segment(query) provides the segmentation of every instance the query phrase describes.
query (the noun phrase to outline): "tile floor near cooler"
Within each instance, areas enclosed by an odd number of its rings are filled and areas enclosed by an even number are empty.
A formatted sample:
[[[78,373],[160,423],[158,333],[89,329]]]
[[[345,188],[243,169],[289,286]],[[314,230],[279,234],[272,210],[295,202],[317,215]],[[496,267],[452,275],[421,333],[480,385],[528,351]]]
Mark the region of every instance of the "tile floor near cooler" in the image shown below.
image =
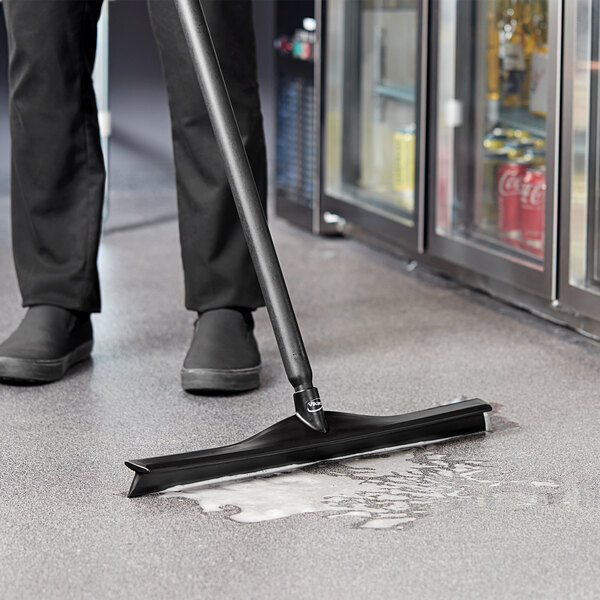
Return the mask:
[[[316,238],[273,219],[274,234],[321,394],[328,409],[383,414],[409,412],[466,396],[478,396],[494,404],[493,434],[361,460],[353,460],[211,489],[193,489],[135,499],[125,498],[132,474],[123,464],[124,459],[197,449],[238,441],[291,414],[293,402],[264,309],[257,313],[257,329],[264,365],[262,390],[230,398],[189,396],[179,388],[179,371],[192,331],[193,317],[182,308],[183,289],[176,222],[167,220],[106,235],[100,257],[105,312],[94,318],[96,344],[93,360],[74,369],[63,381],[44,387],[0,387],[0,598],[315,598],[592,598],[600,596],[599,423],[600,345],[433,275],[351,241]],[[0,199],[0,335],[8,334],[23,316],[10,256],[8,201]]]

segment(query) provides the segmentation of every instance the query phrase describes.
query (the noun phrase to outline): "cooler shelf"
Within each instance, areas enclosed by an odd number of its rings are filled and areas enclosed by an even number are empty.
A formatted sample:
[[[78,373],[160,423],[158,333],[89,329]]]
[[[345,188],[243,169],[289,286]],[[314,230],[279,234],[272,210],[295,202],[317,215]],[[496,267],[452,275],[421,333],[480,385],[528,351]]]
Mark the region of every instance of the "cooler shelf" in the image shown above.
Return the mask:
[[[386,85],[377,85],[374,90],[376,94],[386,98],[404,102],[408,102],[412,103],[415,102],[416,96],[415,91],[415,87],[410,85],[398,85],[394,86]]]
[[[500,121],[502,126],[517,129],[522,129],[528,131],[535,136],[546,138],[546,118],[531,114],[526,107],[505,108],[503,107],[500,112]]]

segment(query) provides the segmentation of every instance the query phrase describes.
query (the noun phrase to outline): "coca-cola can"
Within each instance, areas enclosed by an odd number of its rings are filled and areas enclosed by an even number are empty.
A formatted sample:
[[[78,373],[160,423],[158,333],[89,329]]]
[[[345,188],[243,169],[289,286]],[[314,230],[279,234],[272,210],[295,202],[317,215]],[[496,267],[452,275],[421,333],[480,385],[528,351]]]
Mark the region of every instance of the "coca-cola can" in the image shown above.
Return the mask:
[[[506,163],[517,160],[520,155],[516,150],[507,148],[503,144],[502,147],[496,148],[488,149],[484,155],[483,176],[483,192],[480,203],[476,208],[475,218],[477,225],[480,229],[496,236],[498,229],[498,185],[499,177],[498,172]]]
[[[545,167],[527,169],[522,181],[520,209],[521,215],[521,247],[532,254],[543,258],[544,252],[545,214],[546,184],[546,171]]]
[[[528,169],[529,164],[521,160],[517,160],[506,163],[499,167],[497,178],[498,194],[498,236],[504,242],[514,247],[521,247],[521,227],[520,208],[523,179]]]

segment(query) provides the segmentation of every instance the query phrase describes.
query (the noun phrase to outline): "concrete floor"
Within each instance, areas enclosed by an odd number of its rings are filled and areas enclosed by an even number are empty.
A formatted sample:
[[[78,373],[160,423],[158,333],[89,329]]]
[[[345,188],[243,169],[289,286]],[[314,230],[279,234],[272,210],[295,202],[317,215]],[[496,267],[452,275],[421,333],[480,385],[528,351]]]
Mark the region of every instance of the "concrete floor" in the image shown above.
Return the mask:
[[[116,231],[104,238],[101,254],[104,312],[94,318],[96,345],[93,360],[74,369],[65,380],[45,387],[0,387],[0,598],[306,598],[411,597],[434,598],[596,598],[600,596],[599,423],[599,345],[421,270],[409,273],[402,262],[350,241],[317,239],[274,219],[274,233],[322,397],[329,409],[390,414],[432,406],[462,395],[481,397],[495,404],[494,433],[429,448],[404,451],[388,457],[308,469],[287,479],[269,478],[253,488],[233,487],[224,493],[226,506],[212,506],[207,496],[158,495],[132,500],[125,497],[131,478],[123,459],[203,448],[237,441],[292,413],[291,396],[264,309],[256,318],[264,368],[262,390],[230,398],[189,396],[179,388],[179,370],[191,335],[193,317],[182,308],[182,279],[175,221]],[[7,199],[0,199],[0,335],[8,334],[23,315],[10,255]],[[312,485],[312,511],[276,519],[241,523],[257,493],[261,503],[278,505],[277,481],[299,497]],[[114,216],[135,214],[124,196],[113,204]],[[373,522],[383,514],[393,515],[384,529]],[[386,494],[372,495],[382,481]]]

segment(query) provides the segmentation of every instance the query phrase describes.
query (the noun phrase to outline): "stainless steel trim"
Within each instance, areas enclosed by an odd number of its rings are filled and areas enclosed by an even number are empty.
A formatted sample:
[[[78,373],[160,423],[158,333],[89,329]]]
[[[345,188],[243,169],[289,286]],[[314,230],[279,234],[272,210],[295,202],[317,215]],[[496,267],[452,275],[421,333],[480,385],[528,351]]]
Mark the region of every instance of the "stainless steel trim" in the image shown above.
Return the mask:
[[[429,1],[420,2],[420,68],[418,72],[420,79],[419,92],[420,96],[417,108],[419,149],[417,157],[416,174],[416,193],[415,204],[416,210],[413,215],[414,225],[417,234],[416,245],[417,253],[422,254],[425,250],[425,214],[426,172],[428,167],[426,150],[427,144],[428,86],[429,62]]]
[[[559,208],[559,177],[561,138],[561,91],[562,57],[563,7],[563,0],[548,0],[548,12],[549,16],[548,31],[548,39],[553,42],[554,52],[549,53],[549,61],[548,68],[553,78],[549,79],[548,102],[548,108],[546,120],[547,133],[546,154],[546,175],[547,191],[546,196],[545,243],[544,254],[545,269],[549,277],[549,298],[557,299],[558,206]],[[551,171],[553,177],[547,177]],[[551,170],[549,160],[552,159]]]
[[[344,193],[344,191],[335,190],[328,193],[328,196],[342,202],[350,204],[358,208],[366,213],[372,213],[384,218],[405,228],[409,231],[413,231],[413,225],[408,223],[414,223],[414,219],[412,219],[398,215],[379,207],[361,202],[361,200],[349,194]]]
[[[570,281],[570,258],[571,200],[574,138],[573,140],[574,75],[576,63],[577,21],[578,2],[574,0],[565,1],[564,26],[564,65],[562,82],[563,94],[563,106],[561,160],[560,219],[561,224],[559,261],[558,270],[558,296],[560,304],[593,319],[600,320],[600,291],[592,288],[586,289],[572,285]],[[599,1],[591,0],[590,4]],[[593,106],[589,110],[596,110]]]
[[[323,213],[323,222],[333,229],[333,231],[340,234],[344,234],[346,229],[347,223],[346,219],[336,214],[327,211]]]
[[[571,302],[569,278],[570,252],[570,222],[571,204],[573,133],[573,106],[574,84],[573,68],[576,58],[576,31],[577,1],[567,2],[565,9],[564,24],[564,63],[565,67],[562,80],[563,96],[562,146],[561,159],[561,227],[559,265],[559,287],[558,296],[561,301]]]
[[[492,432],[493,430],[491,420],[490,413],[486,412],[487,413],[483,413],[485,431],[488,432]]]
[[[321,212],[322,184],[322,171],[324,167],[322,163],[322,149],[324,141],[322,133],[322,114],[323,110],[322,83],[322,68],[321,61],[324,56],[322,43],[323,37],[324,4],[323,0],[315,0],[314,5],[314,13],[317,25],[313,59],[314,59],[314,77],[313,90],[315,101],[315,108],[313,128],[315,136],[315,168],[313,194],[312,227],[313,234],[320,234],[322,229]]]

